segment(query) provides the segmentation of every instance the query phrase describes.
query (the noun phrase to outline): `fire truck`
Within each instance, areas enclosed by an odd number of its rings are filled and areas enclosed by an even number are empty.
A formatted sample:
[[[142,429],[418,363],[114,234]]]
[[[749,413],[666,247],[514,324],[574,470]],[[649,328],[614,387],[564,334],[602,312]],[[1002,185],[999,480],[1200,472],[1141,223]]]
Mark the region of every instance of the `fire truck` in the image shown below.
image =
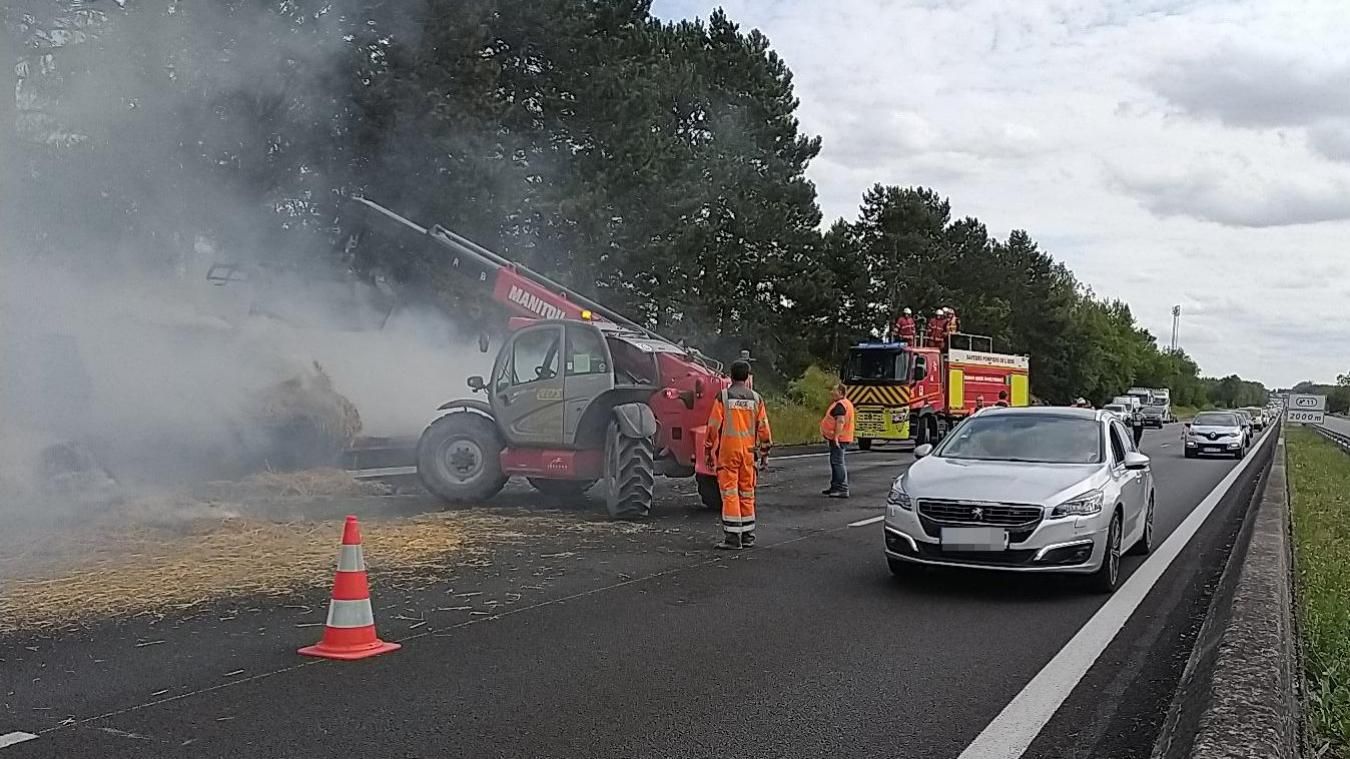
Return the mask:
[[[851,347],[841,369],[846,396],[856,406],[856,436],[860,449],[869,450],[874,441],[913,441],[917,446],[936,442],[961,419],[982,407],[998,405],[1002,392],[1007,406],[1029,406],[1029,357],[994,352],[992,338],[959,333],[949,336],[940,346],[928,345],[922,338],[913,342],[864,342]]]
[[[720,363],[681,342],[672,341],[539,274],[517,264],[440,225],[427,229],[368,199],[356,198],[373,216],[414,243],[434,246],[445,258],[444,264],[476,285],[507,314],[507,336],[497,352],[490,377],[469,376],[467,384],[477,397],[450,400],[439,407],[440,416],[425,429],[418,442],[415,467],[425,489],[447,502],[478,502],[498,494],[510,477],[522,477],[543,494],[577,497],[601,482],[608,511],[615,518],[645,517],[651,510],[655,476],[696,477],[702,506],[721,508],[715,472],[707,466],[702,455],[712,403],[730,383]],[[479,348],[486,353],[490,344],[480,338]]]

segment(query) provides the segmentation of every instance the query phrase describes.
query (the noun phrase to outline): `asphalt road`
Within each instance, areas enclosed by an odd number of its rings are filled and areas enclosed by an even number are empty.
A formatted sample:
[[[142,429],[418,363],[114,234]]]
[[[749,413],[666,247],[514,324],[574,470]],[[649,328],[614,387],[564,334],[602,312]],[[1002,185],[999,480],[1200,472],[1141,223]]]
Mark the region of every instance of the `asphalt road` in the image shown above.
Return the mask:
[[[1328,415],[1324,417],[1324,426],[1333,431],[1346,435],[1350,435],[1350,419]]]
[[[24,757],[716,757],[957,757],[1099,608],[1105,599],[1057,577],[937,572],[897,582],[881,556],[881,524],[852,525],[879,516],[890,480],[910,461],[908,454],[879,450],[850,457],[854,498],[838,502],[818,496],[829,475],[821,456],[778,461],[760,489],[760,548],[732,556],[710,549],[718,528],[715,514],[689,511],[690,483],[664,485],[651,528],[498,550],[492,560],[425,589],[385,590],[373,576],[381,635],[405,643],[401,651],[353,664],[301,659],[293,649],[314,642],[321,613],[326,593],[315,593],[310,610],[241,598],[192,617],[110,622],[70,636],[0,638],[0,736],[19,730],[39,737],[0,749],[0,759]],[[1029,751],[1027,756],[1144,756],[1185,658],[1215,561],[1196,559],[1170,569],[1126,632],[1099,660]],[[1158,489],[1157,535],[1164,540],[1227,474],[1234,461],[1182,459],[1178,425],[1145,435]],[[1132,573],[1142,560],[1129,556],[1123,568]]]

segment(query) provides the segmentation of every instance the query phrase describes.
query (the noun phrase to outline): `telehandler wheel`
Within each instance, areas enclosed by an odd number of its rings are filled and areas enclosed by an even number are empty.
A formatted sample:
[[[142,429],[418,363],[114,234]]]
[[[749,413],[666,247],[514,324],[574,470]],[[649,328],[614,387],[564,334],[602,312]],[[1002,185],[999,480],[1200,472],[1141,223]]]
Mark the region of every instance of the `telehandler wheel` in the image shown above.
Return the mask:
[[[558,480],[529,477],[527,482],[543,495],[560,498],[580,498],[592,487],[596,484],[597,480]]]
[[[715,475],[702,474],[695,474],[700,505],[706,510],[721,510],[721,502],[720,489]]]
[[[622,434],[616,421],[611,421],[606,434],[605,463],[606,507],[611,518],[621,519],[648,517],[652,506],[655,475],[655,452],[651,438],[629,437]]]
[[[504,445],[494,423],[483,415],[467,412],[447,414],[432,422],[422,434],[417,447],[417,468],[420,479],[428,491],[447,502],[456,503],[486,500],[500,492],[508,478],[501,470],[500,455]]]
[[[871,450],[873,442],[872,438],[858,438],[857,442],[859,450],[863,451],[867,451]]]

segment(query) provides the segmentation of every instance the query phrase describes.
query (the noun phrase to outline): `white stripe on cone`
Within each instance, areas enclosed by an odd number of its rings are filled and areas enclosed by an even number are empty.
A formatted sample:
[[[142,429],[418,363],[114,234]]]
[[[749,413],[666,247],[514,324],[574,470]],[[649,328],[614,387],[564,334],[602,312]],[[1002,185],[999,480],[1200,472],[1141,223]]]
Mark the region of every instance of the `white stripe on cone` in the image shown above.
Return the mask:
[[[364,571],[366,568],[364,563],[362,547],[359,545],[342,545],[340,551],[337,570],[343,572],[351,572]]]
[[[356,628],[374,626],[373,612],[369,598],[360,600],[331,600],[327,620],[327,626],[334,628]]]

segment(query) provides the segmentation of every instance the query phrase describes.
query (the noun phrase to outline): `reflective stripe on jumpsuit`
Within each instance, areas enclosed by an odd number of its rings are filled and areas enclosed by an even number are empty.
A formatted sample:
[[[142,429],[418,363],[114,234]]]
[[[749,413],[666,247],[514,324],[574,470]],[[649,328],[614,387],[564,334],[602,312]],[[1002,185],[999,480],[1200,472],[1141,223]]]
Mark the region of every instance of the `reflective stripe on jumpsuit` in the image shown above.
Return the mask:
[[[722,523],[726,543],[733,545],[751,545],[754,541],[755,517],[755,490],[757,482],[757,455],[766,454],[771,444],[771,434],[764,403],[756,393],[743,385],[734,385],[721,393],[710,415],[707,440],[707,454],[715,467],[722,506]]]

